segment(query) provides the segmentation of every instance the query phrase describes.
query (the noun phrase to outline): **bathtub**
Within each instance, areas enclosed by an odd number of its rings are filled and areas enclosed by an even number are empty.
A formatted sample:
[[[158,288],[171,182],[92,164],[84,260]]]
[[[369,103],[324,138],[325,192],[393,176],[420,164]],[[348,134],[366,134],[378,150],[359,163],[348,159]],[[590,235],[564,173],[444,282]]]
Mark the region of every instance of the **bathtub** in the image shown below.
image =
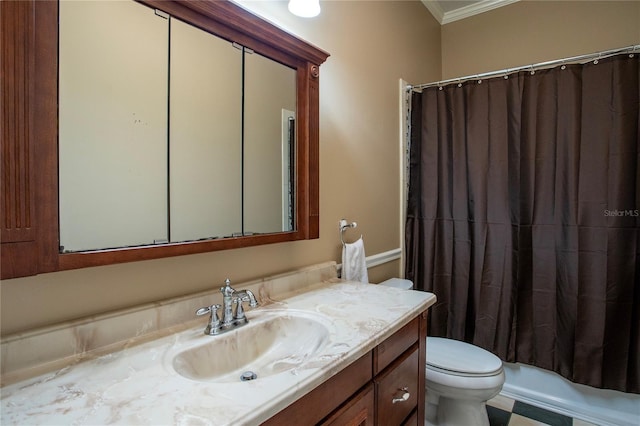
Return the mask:
[[[553,372],[522,364],[504,363],[506,378],[501,395],[552,411],[599,425],[606,426],[636,426],[640,424],[640,395],[625,393],[616,391],[599,389],[571,382]]]

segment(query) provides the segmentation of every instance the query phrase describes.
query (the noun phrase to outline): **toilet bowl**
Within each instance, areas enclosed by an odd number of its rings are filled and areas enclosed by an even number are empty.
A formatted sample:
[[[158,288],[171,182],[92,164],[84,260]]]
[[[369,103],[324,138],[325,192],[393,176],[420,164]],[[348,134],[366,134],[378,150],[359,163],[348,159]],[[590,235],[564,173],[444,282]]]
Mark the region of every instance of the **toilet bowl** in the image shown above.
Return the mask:
[[[483,349],[467,343],[450,339],[435,337],[427,337],[426,393],[427,397],[426,420],[433,425],[462,426],[474,425],[481,426],[488,426],[489,422],[486,410],[486,401],[497,395],[501,390],[505,380],[502,362],[498,357]]]
[[[502,361],[492,353],[471,344],[451,339],[436,337],[427,337],[426,376],[426,425],[453,426],[489,426],[485,402],[497,395],[501,390],[505,380]],[[412,281],[394,278],[379,284],[408,290],[413,287]]]

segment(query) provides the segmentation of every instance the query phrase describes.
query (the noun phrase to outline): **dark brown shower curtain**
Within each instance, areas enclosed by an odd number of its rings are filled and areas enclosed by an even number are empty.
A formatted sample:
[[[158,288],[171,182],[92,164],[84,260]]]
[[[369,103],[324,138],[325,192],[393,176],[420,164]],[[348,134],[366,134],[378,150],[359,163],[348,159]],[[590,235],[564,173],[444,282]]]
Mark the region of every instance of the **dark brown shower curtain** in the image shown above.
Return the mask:
[[[430,313],[430,334],[467,341],[488,349],[508,362],[519,362],[553,370],[572,381],[597,387],[640,393],[640,208],[639,123],[640,62],[638,56],[621,55],[582,65],[578,64],[478,81],[429,88],[412,95],[412,117],[409,196],[406,227],[406,275],[421,289],[435,293],[439,300]]]

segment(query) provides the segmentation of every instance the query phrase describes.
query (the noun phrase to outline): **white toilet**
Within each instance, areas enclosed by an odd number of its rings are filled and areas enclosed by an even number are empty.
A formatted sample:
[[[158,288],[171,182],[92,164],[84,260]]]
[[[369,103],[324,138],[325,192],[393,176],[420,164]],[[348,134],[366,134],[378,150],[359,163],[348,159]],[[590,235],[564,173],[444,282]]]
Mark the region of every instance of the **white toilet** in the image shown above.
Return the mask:
[[[435,337],[427,337],[426,388],[426,425],[455,426],[489,426],[485,402],[497,395],[501,390],[505,380],[502,362],[497,356],[479,347],[463,342],[451,339]],[[408,290],[413,288],[413,283],[408,280],[394,278],[379,284]]]

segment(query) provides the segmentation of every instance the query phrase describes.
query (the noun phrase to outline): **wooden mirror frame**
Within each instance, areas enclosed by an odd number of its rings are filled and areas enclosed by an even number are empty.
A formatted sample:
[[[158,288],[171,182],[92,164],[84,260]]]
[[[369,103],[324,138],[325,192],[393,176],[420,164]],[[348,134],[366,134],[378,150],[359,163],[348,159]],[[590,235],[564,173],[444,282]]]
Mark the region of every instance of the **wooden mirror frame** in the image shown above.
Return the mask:
[[[227,0],[179,1],[137,0],[142,3],[164,11],[180,19],[224,38],[235,41],[297,70],[297,84],[296,231],[203,241],[179,243],[64,254],[59,252],[58,187],[58,1],[2,1],[0,52],[3,56],[2,75],[3,132],[1,145],[3,158],[0,186],[2,190],[0,201],[1,278],[5,279],[63,270],[198,253],[306,239],[319,238],[319,67],[327,58],[329,54],[280,29]]]

